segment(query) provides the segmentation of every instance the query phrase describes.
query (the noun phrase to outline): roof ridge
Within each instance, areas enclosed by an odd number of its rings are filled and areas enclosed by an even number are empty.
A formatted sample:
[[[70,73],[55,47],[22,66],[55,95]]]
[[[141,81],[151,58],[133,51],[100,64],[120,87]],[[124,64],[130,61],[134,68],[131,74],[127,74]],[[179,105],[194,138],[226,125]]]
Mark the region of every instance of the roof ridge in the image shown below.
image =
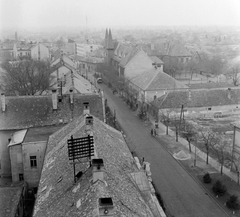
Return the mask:
[[[156,73],[150,81],[148,85],[146,85],[146,89],[147,89],[156,77],[160,72],[157,68],[156,70]]]

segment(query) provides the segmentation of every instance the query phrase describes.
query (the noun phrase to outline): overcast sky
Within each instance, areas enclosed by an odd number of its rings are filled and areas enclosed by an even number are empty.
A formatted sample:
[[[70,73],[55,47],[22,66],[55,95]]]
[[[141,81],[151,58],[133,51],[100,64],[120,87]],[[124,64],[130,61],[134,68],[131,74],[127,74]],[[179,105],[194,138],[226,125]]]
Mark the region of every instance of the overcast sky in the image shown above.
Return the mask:
[[[159,25],[240,25],[240,0],[0,0],[0,23],[1,27],[18,28],[41,27],[68,26],[86,26],[86,15],[87,19],[88,27],[109,27],[113,26]]]

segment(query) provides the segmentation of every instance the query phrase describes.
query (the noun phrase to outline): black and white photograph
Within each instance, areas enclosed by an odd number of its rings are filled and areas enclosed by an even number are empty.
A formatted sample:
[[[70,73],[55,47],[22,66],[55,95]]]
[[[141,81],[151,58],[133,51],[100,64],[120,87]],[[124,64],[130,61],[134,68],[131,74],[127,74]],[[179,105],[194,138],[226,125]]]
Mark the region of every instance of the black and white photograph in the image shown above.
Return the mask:
[[[54,0],[0,0],[0,217],[240,217],[240,0]]]

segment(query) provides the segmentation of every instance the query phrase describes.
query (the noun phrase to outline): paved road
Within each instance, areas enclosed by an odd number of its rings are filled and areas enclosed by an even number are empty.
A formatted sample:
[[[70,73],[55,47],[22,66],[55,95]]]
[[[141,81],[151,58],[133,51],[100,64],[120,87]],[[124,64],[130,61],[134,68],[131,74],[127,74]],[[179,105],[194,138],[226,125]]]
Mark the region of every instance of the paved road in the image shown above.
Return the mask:
[[[137,118],[120,98],[113,95],[111,91],[103,84],[99,84],[99,87],[104,90],[105,98],[108,98],[108,103],[111,109],[116,109],[116,116],[119,122],[124,129],[124,131],[131,140],[130,149],[131,151],[135,151],[139,157],[144,157],[146,161],[150,162],[153,181],[163,199],[168,212],[175,217],[218,217],[227,216],[205,192],[202,187],[197,184],[192,178],[178,163],[150,134],[149,129],[143,125],[143,123]]]

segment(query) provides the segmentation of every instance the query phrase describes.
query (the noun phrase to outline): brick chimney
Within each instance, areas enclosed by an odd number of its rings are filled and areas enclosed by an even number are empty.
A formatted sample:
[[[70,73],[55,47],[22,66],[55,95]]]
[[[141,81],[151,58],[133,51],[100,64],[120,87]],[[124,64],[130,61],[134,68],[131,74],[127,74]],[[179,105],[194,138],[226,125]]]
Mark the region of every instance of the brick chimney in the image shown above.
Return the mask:
[[[69,90],[70,94],[70,104],[73,104],[73,89],[71,89]]]
[[[57,90],[52,90],[52,98],[53,110],[57,110],[58,97],[57,96]]]
[[[89,102],[84,102],[83,105],[84,106],[83,111],[84,116],[86,114],[90,114]]]
[[[93,117],[91,116],[87,116],[85,119],[86,123],[85,121],[85,124],[88,125],[92,126],[93,124]]]
[[[103,181],[104,179],[104,171],[103,173],[104,164],[102,159],[92,159],[93,175],[93,183],[94,183],[98,180]]]
[[[98,204],[99,216],[100,217],[113,217],[114,215],[114,207],[113,202],[111,197],[106,197],[108,198],[99,198]]]
[[[5,95],[4,93],[1,93],[1,103],[2,111],[5,112],[6,108]]]

